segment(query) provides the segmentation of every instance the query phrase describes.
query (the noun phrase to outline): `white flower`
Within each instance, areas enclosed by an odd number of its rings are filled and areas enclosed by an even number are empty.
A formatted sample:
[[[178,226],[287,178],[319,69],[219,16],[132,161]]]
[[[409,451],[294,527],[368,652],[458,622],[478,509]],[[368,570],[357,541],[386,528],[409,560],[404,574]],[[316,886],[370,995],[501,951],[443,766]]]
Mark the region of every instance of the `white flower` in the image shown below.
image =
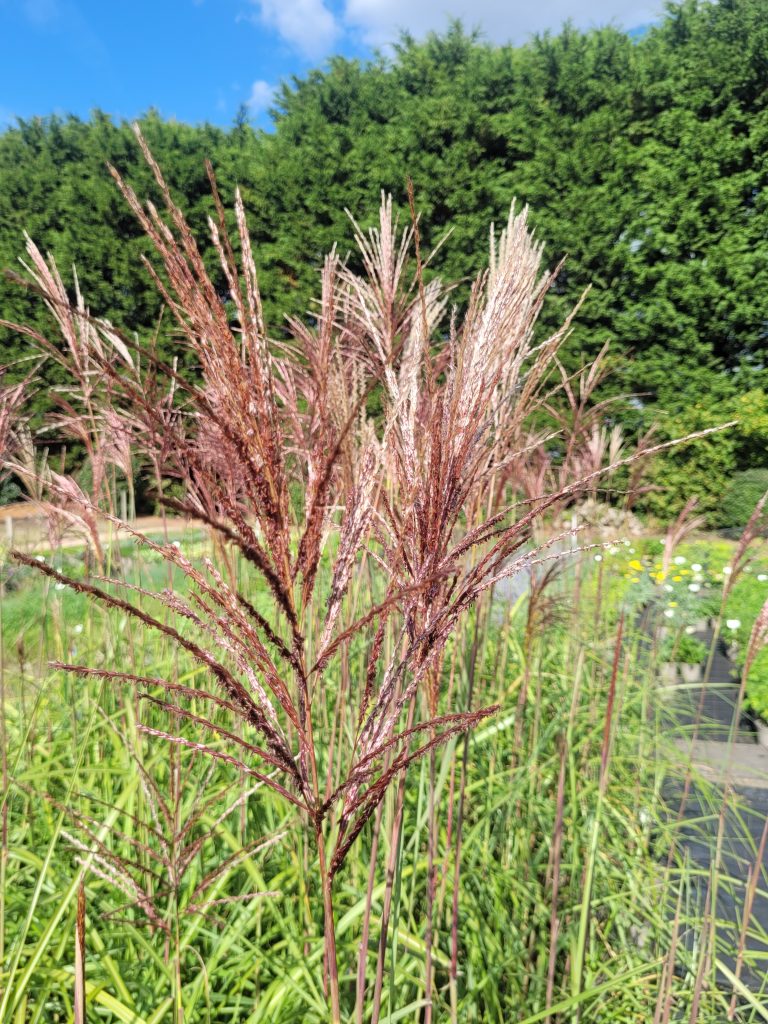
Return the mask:
[[[693,635],[696,631],[694,625],[690,625],[685,627],[685,633],[688,635]]]
[[[622,542],[625,547],[629,547],[630,545],[630,541],[625,539],[623,542]]]
[[[698,592],[701,588],[699,583],[695,582],[688,585],[688,590],[694,593]]]
[[[79,623],[73,626],[73,632],[77,634],[81,634],[83,631],[83,625]]]
[[[738,619],[727,619],[726,624],[727,628],[734,631],[740,628],[742,622]]]
[[[687,559],[683,556],[676,556],[673,562],[677,565],[682,565],[686,563]]]
[[[629,549],[630,553],[635,553],[635,549],[634,547],[630,547]]]
[[[618,548],[614,546],[614,547],[609,548],[609,554],[612,555],[616,555],[618,552]]]
[[[602,560],[602,555],[598,554],[597,553],[594,557],[594,561],[597,562],[601,562]]]
[[[724,575],[730,575],[733,571],[731,566],[727,566],[722,569],[723,576]]]
[[[664,616],[668,618],[673,618],[675,614],[675,610],[672,608],[666,608],[664,611]]]
[[[666,592],[671,592],[675,591],[673,586],[669,584],[665,584],[664,588]]]
[[[763,582],[767,581],[768,580],[768,576],[764,573],[760,573],[756,577],[758,581]]]
[[[34,556],[38,562],[45,562],[45,557],[41,555]]]
[[[697,573],[702,571],[703,566],[699,563],[692,563],[691,568],[692,571]]]
[[[747,564],[744,568],[744,571],[747,572],[747,573],[752,571],[752,566],[748,565]]]
[[[172,544],[175,548],[180,549],[182,544],[178,541],[173,541]]]

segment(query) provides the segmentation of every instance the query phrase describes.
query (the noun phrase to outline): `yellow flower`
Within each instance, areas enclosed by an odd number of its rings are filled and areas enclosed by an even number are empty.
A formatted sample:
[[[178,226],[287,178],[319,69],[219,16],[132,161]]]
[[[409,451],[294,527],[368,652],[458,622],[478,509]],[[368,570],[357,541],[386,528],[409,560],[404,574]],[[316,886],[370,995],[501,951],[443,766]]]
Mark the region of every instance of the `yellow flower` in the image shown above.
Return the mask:
[[[642,572],[643,566],[641,562],[636,559],[634,559],[629,562],[629,567],[637,572]]]
[[[632,583],[639,583],[640,581],[638,577],[633,577],[631,580]]]
[[[669,602],[669,606],[670,608],[674,608],[678,606],[678,602]]]
[[[666,573],[664,571],[660,571],[656,574],[656,578],[658,582],[663,582],[666,577]]]
[[[683,576],[679,575],[675,575],[672,579],[673,579],[673,582],[678,582],[682,581]]]

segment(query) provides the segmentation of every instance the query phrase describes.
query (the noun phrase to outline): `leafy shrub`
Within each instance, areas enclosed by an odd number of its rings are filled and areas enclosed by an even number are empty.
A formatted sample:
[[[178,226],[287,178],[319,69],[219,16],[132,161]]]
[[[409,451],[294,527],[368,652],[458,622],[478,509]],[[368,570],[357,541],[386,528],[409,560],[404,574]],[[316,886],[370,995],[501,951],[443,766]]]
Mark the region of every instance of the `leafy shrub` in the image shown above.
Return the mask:
[[[726,640],[735,640],[745,651],[755,621],[768,598],[768,566],[755,563],[752,567],[752,571],[743,575],[730,592],[724,611],[723,619],[724,623],[723,634]]]
[[[661,653],[661,661],[674,662],[689,665],[701,664],[707,658],[707,649],[704,643],[695,637],[683,632],[679,637],[668,637],[662,646]]]
[[[752,664],[747,678],[746,691],[746,702],[753,712],[768,722],[768,646],[759,651]]]
[[[757,468],[743,471],[734,475],[731,479],[722,497],[719,516],[720,525],[725,528],[740,528],[746,525],[758,501],[768,490],[768,468]]]
[[[712,590],[702,595],[699,602],[699,613],[701,618],[707,618],[711,619],[716,617],[720,614],[722,599],[722,595],[720,591]]]
[[[5,506],[19,501],[22,496],[21,489],[13,479],[0,481],[0,506]]]
[[[698,500],[696,512],[707,516],[708,522],[715,524],[723,492],[737,468],[737,436],[733,428],[710,433],[693,445],[685,445],[660,453],[649,466],[644,482],[649,489],[638,504],[639,511],[650,514],[667,523],[680,512],[688,498],[696,496]],[[706,401],[688,404],[681,411],[660,415],[656,438],[665,441],[698,431],[719,427],[729,418],[724,411],[724,394],[713,393]]]
[[[698,430],[721,427],[733,420],[731,425],[714,432],[693,445],[685,445],[660,453],[649,467],[643,482],[650,488],[638,503],[638,510],[652,514],[665,523],[678,514],[687,499],[692,496],[698,497],[697,513],[706,514],[709,526],[737,529],[745,525],[758,499],[768,488],[768,467],[762,466],[768,433],[768,396],[760,389],[734,393],[729,385],[718,379],[704,398],[701,394],[689,401],[682,396],[679,406],[659,410],[657,438],[666,440]]]

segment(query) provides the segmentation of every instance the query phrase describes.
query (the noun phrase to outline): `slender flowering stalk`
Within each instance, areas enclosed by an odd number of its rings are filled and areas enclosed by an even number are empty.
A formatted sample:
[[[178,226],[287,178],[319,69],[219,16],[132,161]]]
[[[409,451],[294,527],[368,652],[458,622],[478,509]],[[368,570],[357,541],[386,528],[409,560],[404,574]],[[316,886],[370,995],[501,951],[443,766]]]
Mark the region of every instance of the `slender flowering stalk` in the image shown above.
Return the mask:
[[[84,884],[82,879],[78,888],[75,930],[74,996],[73,1001],[73,1017],[75,1024],[85,1024],[86,1018],[85,959],[86,955],[85,940],[85,925],[86,903]]]

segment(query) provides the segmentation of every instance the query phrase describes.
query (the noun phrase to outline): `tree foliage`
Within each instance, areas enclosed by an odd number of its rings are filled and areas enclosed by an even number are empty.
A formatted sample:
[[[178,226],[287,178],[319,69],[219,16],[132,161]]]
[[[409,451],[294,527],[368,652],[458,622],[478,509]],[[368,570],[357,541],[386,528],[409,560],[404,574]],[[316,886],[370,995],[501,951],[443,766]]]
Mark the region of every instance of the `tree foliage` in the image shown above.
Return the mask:
[[[404,34],[391,55],[364,62],[339,58],[283,86],[275,101],[272,132],[256,132],[241,114],[229,130],[167,122],[151,111],[141,122],[144,133],[199,234],[209,207],[203,160],[212,160],[223,189],[240,183],[256,243],[266,310],[276,336],[282,329],[276,310],[304,315],[311,306],[313,282],[325,252],[337,241],[343,256],[353,246],[345,207],[364,225],[374,217],[380,189],[391,193],[407,217],[406,176],[411,176],[425,224],[424,248],[435,246],[450,228],[452,243],[436,253],[429,270],[460,282],[455,301],[464,302],[474,253],[485,243],[488,219],[503,219],[512,196],[530,205],[532,223],[547,242],[548,261],[568,258],[542,316],[544,329],[558,321],[585,288],[592,287],[564,354],[568,365],[577,366],[610,342],[617,370],[609,387],[640,399],[615,406],[631,429],[655,421],[698,421],[697,404],[714,423],[741,391],[762,393],[768,331],[768,27],[763,0],[687,0],[669,6],[662,22],[636,41],[613,27],[582,33],[569,26],[521,47],[488,45],[456,23],[420,42]],[[20,122],[0,136],[0,265],[14,266],[25,229],[64,266],[74,261],[91,308],[147,336],[155,330],[160,310],[149,277],[139,264],[144,245],[104,166],[108,160],[153,194],[128,127],[96,111],[88,121],[54,117]],[[5,318],[28,320],[39,315],[17,287],[1,283],[0,310]],[[723,473],[767,462],[762,445],[733,440]],[[2,363],[24,351],[19,339],[5,334]],[[212,274],[219,273],[210,252],[204,253]],[[175,345],[161,326],[162,344]]]

